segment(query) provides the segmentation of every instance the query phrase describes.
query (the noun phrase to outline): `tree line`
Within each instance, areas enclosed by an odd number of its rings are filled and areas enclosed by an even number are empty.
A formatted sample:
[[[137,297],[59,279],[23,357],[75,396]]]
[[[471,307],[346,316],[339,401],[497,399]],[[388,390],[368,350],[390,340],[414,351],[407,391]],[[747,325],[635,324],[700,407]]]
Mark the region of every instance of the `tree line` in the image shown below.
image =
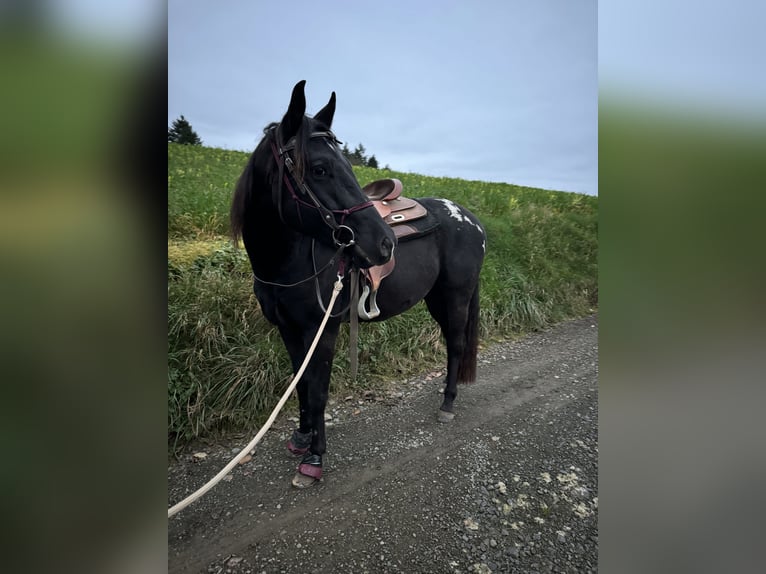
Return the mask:
[[[193,129],[190,123],[181,115],[179,119],[174,120],[171,127],[168,128],[168,142],[177,143],[187,145],[202,145],[202,141],[198,135]]]
[[[341,151],[352,165],[359,165],[378,169],[379,166],[374,154],[368,157],[366,154],[366,149],[363,144],[359,143],[352,153],[345,143]]]
[[[177,143],[187,145],[202,145],[202,140],[193,128],[188,120],[187,121],[182,114],[178,119],[174,120],[172,124],[168,129],[168,142]],[[374,154],[367,156],[365,146],[360,142],[355,148],[353,152],[349,149],[347,144],[344,145],[341,151],[352,165],[364,166],[379,169],[378,161]],[[383,169],[390,169],[388,165]]]

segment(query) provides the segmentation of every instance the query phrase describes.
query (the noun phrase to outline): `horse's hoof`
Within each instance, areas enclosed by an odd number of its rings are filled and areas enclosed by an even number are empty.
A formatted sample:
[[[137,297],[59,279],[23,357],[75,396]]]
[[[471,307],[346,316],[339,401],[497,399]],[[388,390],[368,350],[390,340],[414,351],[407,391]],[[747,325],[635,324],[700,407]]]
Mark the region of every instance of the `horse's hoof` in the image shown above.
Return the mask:
[[[320,481],[312,477],[304,475],[299,472],[297,472],[292,480],[292,485],[297,488],[302,489],[310,487]]]
[[[449,423],[453,421],[455,416],[454,413],[448,412],[439,409],[438,414],[438,422],[443,423]]]

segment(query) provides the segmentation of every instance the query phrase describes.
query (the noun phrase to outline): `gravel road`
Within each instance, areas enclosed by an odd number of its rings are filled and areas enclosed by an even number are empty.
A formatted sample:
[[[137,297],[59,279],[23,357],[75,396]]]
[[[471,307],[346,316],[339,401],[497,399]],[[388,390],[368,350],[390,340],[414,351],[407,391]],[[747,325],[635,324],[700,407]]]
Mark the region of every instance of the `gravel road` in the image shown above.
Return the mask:
[[[387,393],[331,398],[324,480],[312,488],[298,491],[289,484],[298,462],[284,446],[295,423],[282,414],[249,461],[235,468],[216,488],[168,521],[168,572],[257,574],[264,573],[415,573],[596,572],[598,561],[598,364],[597,316],[562,323],[519,340],[494,345],[480,354],[477,384],[459,386],[455,421],[447,426],[436,422],[442,377],[432,373],[397,383]],[[219,471],[251,437],[245,436],[211,446],[196,445],[168,468],[168,506],[182,499]]]

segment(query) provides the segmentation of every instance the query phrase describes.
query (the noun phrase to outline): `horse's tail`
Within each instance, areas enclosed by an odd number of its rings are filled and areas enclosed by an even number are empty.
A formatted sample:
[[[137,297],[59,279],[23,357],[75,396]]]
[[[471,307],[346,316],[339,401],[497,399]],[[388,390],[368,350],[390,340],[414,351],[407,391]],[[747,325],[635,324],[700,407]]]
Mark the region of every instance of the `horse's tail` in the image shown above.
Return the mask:
[[[479,331],[479,284],[478,281],[469,303],[467,323],[465,329],[465,347],[458,366],[457,375],[457,383],[473,383],[476,379],[476,373]]]

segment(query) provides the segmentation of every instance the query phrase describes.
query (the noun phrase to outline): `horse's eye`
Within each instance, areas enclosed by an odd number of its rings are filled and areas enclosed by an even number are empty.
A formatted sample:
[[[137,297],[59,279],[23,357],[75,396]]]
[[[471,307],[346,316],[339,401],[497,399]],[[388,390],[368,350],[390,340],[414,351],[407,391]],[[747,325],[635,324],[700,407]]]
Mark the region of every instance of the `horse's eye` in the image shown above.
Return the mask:
[[[312,169],[312,174],[317,177],[321,177],[327,175],[327,171],[324,167],[320,166],[314,166]]]

